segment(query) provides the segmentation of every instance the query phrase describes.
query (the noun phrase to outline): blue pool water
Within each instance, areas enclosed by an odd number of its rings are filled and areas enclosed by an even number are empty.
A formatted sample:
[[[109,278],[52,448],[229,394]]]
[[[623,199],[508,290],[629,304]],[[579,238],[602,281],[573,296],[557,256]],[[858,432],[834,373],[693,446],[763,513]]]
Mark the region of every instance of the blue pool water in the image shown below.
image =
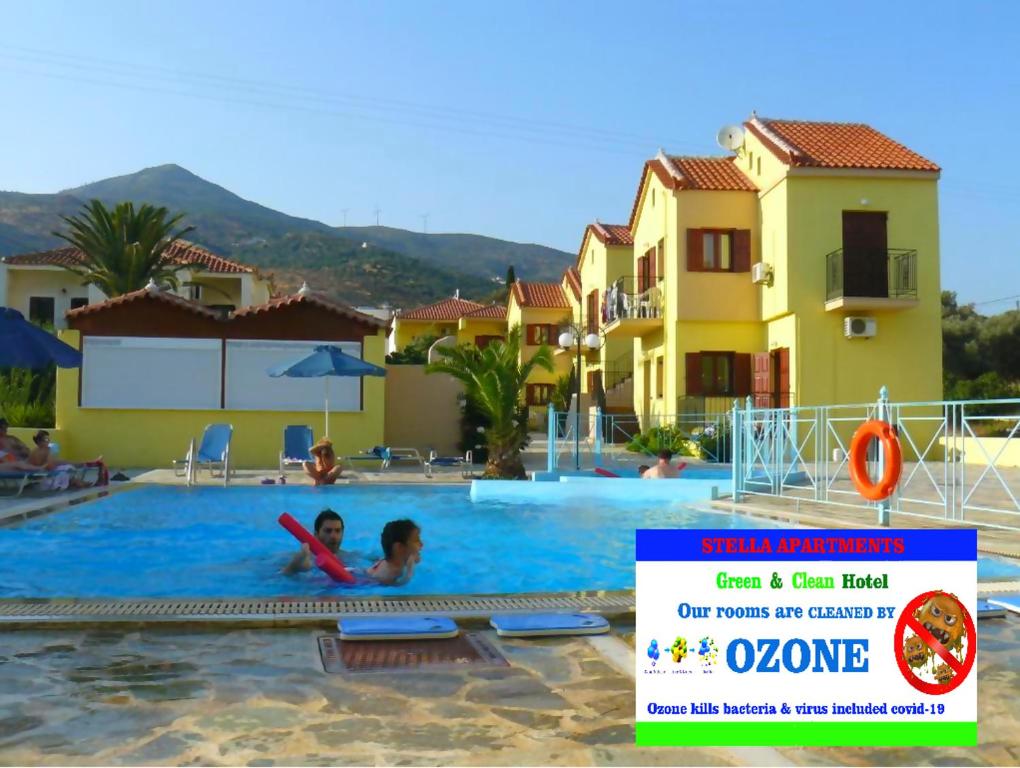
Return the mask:
[[[0,529],[0,597],[298,597],[343,594],[489,594],[634,588],[634,530],[638,528],[731,528],[774,527],[766,522],[660,502],[600,503],[596,500],[572,499],[562,504],[470,502],[467,487],[402,486],[199,488],[149,487],[125,492]],[[318,570],[284,577],[279,570],[300,545],[275,521],[286,510],[311,530],[315,514],[328,505],[345,517],[346,533],[342,546],[348,566],[367,566],[381,555],[379,536],[385,521],[408,516],[422,526],[423,558],[411,583],[402,587],[338,586]],[[978,565],[979,579],[1019,579],[1020,567],[1012,563],[981,558]]]
[[[0,597],[188,597],[319,596],[337,592],[369,594],[485,594],[634,588],[634,529],[641,527],[747,528],[767,526],[744,518],[696,511],[678,504],[646,503],[600,505],[597,500],[571,502],[567,505],[470,502],[467,487],[390,486],[348,486],[316,489],[278,486],[224,489],[151,487],[125,492],[0,529]],[[408,516],[422,527],[423,557],[411,583],[402,587],[338,587],[319,571],[284,577],[279,571],[299,545],[276,521],[281,512],[288,511],[310,530],[317,512],[328,506],[342,514],[347,527],[341,550],[355,553],[345,559],[349,566],[368,565],[381,555],[380,533],[387,520]]]

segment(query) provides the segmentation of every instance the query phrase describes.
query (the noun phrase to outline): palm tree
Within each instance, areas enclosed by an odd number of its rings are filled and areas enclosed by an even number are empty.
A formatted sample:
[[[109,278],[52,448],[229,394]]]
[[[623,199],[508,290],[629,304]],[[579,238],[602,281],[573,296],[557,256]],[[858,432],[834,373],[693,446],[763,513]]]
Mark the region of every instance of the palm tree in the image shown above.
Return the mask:
[[[181,286],[175,272],[189,264],[167,264],[163,258],[165,249],[195,228],[190,226],[174,231],[184,214],[170,216],[166,208],[144,204],[136,210],[132,202],[119,203],[111,212],[100,200],[93,200],[82,208],[78,216],[60,217],[69,225],[70,233],[55,231],[51,233],[79,249],[83,255],[82,265],[64,267],[85,279],[84,285],[93,284],[110,298],[144,288],[151,280],[160,285],[166,285],[175,290]]]
[[[523,400],[526,382],[534,370],[539,368],[553,372],[552,352],[545,344],[526,362],[520,362],[521,332],[518,325],[509,331],[505,341],[494,341],[481,350],[474,346],[438,347],[434,350],[442,359],[426,366],[426,373],[445,373],[464,383],[466,396],[478,406],[488,419],[489,425],[485,431],[488,455],[484,476],[491,478],[524,478],[526,475],[520,453],[527,441],[527,407]]]

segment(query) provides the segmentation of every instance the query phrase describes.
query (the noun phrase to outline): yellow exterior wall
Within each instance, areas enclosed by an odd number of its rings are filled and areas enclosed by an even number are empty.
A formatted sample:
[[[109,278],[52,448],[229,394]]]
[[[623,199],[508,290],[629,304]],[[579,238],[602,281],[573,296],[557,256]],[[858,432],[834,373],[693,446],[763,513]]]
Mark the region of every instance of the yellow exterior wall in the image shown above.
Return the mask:
[[[461,409],[457,398],[463,395],[463,385],[453,377],[441,374],[426,374],[424,365],[387,365],[385,401],[385,444],[394,447],[412,447],[418,449],[423,457],[427,457],[430,450],[434,450],[441,456],[459,455]]]
[[[200,303],[206,305],[231,305],[239,309],[245,306],[242,297],[242,283],[240,277],[222,277],[199,273],[192,280],[201,287]],[[187,296],[189,290],[182,283],[181,294]]]
[[[994,462],[995,468],[1020,468],[1020,440],[1001,437],[982,437],[980,438],[957,438],[951,442],[959,449],[962,441],[963,459],[964,463],[981,466],[989,466],[989,456]],[[945,451],[946,438],[940,438],[939,443]],[[994,483],[994,478],[988,481]]]
[[[396,350],[401,350],[419,337],[431,335],[440,338],[450,335],[457,335],[458,321],[454,320],[440,322],[428,320],[402,320],[398,317],[395,321],[394,333]]]
[[[888,385],[891,399],[901,402],[939,400],[942,396],[941,323],[937,190],[936,181],[904,178],[795,176],[788,179],[789,308],[797,314],[800,351],[798,369],[800,404],[850,403],[874,400],[880,386]],[[825,312],[825,255],[842,247],[842,210],[883,211],[888,213],[888,247],[917,250],[918,305],[907,309]],[[844,339],[843,317],[851,315],[875,316],[878,334],[872,339]]]
[[[6,270],[7,280],[6,306],[18,310],[28,319],[29,315],[29,301],[31,297],[48,297],[54,299],[54,325],[58,328],[66,328],[64,317],[72,298],[88,299],[88,287],[82,284],[82,278],[66,270],[58,268],[21,268],[8,266]]]
[[[324,418],[322,412],[287,412],[220,410],[128,410],[80,408],[78,404],[79,369],[57,369],[56,428],[61,436],[61,456],[74,461],[90,460],[102,454],[110,467],[169,467],[172,459],[184,457],[191,439],[200,440],[205,425],[212,423],[230,423],[234,429],[231,445],[231,462],[237,468],[273,469],[278,466],[284,426],[307,423],[318,437],[322,436]],[[330,430],[338,455],[351,455],[384,442],[385,378],[367,376],[364,380],[363,411],[330,413]],[[366,361],[379,365],[384,365],[385,347],[384,330],[364,338],[363,354]],[[72,346],[78,347],[79,332],[68,330],[60,332],[59,337]]]
[[[574,322],[586,322],[587,296],[594,290],[598,290],[600,314],[607,287],[620,277],[632,274],[634,250],[632,246],[607,246],[591,235],[589,230],[584,239],[579,269],[581,277],[582,293],[580,301],[574,312]],[[582,365],[582,393],[589,394],[587,375],[589,371],[597,368],[603,370],[623,356],[632,357],[633,343],[631,339],[615,335],[605,339],[605,343],[597,356],[593,356]],[[602,328],[601,313],[599,324]]]
[[[486,318],[461,318],[458,323],[457,334],[457,343],[474,345],[476,336],[485,335],[494,335],[505,336],[507,332],[507,324],[505,320]]]

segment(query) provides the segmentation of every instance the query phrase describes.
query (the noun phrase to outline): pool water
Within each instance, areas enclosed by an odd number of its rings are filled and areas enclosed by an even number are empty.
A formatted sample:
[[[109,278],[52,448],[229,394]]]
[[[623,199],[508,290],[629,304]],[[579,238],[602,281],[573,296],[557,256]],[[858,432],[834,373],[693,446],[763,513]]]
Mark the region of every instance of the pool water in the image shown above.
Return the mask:
[[[570,501],[570,505],[470,502],[467,487],[399,486],[200,488],[149,487],[125,492],[0,529],[0,597],[222,597],[319,596],[337,594],[490,594],[634,588],[634,532],[636,528],[742,528],[770,526],[736,516],[697,511],[679,504],[644,503],[600,505],[598,501]],[[326,506],[338,511],[345,520],[346,532],[341,547],[347,567],[366,567],[381,555],[380,533],[386,521],[408,516],[422,527],[423,557],[411,582],[403,587],[338,586],[318,570],[286,577],[279,572],[300,544],[276,522],[285,510],[311,531],[316,514]]]

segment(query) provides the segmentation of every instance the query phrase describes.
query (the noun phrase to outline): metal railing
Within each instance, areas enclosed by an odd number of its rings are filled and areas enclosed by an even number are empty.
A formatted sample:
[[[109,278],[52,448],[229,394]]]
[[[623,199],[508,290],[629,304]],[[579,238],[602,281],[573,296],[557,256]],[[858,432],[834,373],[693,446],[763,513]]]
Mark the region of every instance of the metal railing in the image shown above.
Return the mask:
[[[917,298],[917,250],[899,249],[871,250],[845,257],[843,249],[838,249],[826,255],[826,301],[846,297]]]
[[[772,496],[832,505],[876,510],[879,523],[887,524],[892,513],[1020,531],[1020,462],[1009,458],[1020,446],[1020,399],[976,401],[889,402],[885,387],[875,403],[770,409],[754,408],[751,401],[733,406],[733,496]],[[888,421],[898,432],[904,463],[900,481],[892,497],[884,502],[867,503],[858,493],[850,479],[847,455],[852,435],[863,422],[876,417]],[[872,478],[882,472],[882,455],[875,449],[868,455]]]
[[[637,276],[623,276],[606,286],[603,314],[603,321],[608,324],[620,319],[662,318],[665,306],[664,281],[657,280],[651,285],[646,285]]]

